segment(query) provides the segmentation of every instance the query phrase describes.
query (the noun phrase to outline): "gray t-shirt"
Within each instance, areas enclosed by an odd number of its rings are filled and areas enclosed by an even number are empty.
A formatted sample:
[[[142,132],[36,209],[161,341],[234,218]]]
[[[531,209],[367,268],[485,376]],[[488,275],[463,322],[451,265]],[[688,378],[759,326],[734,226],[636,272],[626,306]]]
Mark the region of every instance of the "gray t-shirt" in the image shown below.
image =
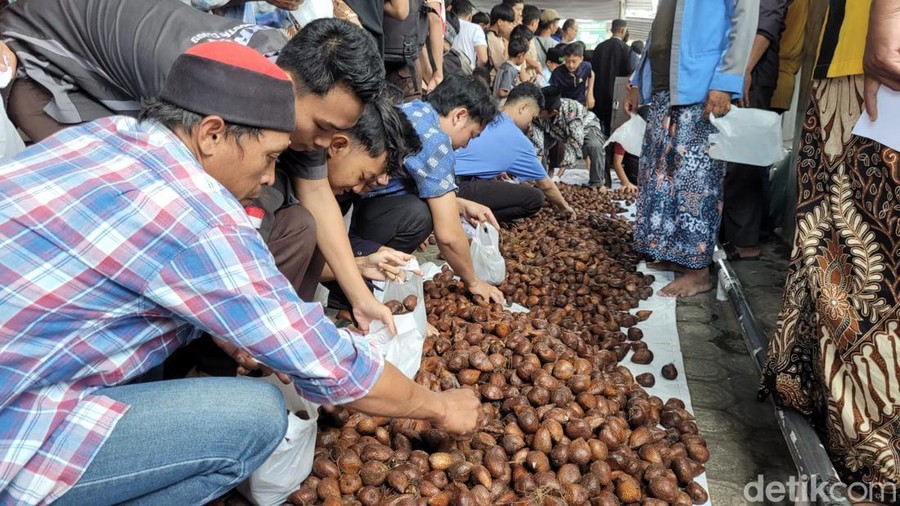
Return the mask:
[[[20,0],[4,9],[0,18],[0,36],[16,53],[19,63],[17,77],[28,77],[52,93],[52,99],[45,109],[46,113],[59,122],[69,124],[85,122],[114,114],[137,115],[142,99],[156,97],[176,57],[197,43],[218,40],[231,40],[247,45],[267,55],[277,54],[287,41],[279,30],[246,24],[201,12],[176,0]]]
[[[542,67],[546,69],[547,52],[552,48],[557,46],[559,43],[548,36],[543,37],[539,36],[534,38],[534,43],[536,47],[537,58]]]
[[[494,97],[499,102],[505,102],[505,98],[499,98],[499,91],[502,90],[510,91],[518,82],[518,78],[520,70],[515,65],[508,61],[505,61],[500,67],[496,76],[494,86]]]

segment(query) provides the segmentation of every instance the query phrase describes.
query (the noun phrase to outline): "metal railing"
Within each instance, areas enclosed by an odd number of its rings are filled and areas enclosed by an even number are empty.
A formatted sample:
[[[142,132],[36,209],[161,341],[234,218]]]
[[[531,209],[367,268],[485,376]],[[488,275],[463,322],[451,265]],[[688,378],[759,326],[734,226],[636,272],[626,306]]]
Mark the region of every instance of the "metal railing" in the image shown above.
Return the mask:
[[[814,493],[807,494],[811,499],[807,501],[794,503],[824,506],[849,506],[851,503],[847,497],[847,487],[841,481],[817,433],[805,416],[792,409],[783,409],[769,398],[768,402],[774,409],[775,417],[784,437],[799,475],[822,490],[822,483],[829,494],[824,498]],[[768,339],[757,322],[745,297],[739,280],[732,269],[721,246],[717,245],[713,259],[718,271],[718,289],[717,298],[722,301],[729,300],[735,310],[740,327],[749,352],[761,374],[765,362],[768,344]]]

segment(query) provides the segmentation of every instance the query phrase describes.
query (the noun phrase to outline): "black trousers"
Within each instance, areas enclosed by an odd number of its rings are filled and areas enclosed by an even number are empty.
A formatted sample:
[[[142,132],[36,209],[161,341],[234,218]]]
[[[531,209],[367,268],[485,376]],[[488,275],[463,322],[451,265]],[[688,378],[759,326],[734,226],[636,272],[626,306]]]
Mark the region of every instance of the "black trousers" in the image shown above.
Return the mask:
[[[354,235],[410,254],[426,240],[433,230],[432,216],[427,203],[416,195],[400,195],[362,199],[354,205],[351,229]]]
[[[723,207],[720,236],[723,241],[737,247],[752,247],[758,245],[767,212],[768,192],[768,177],[769,167],[756,166],[732,163],[728,163],[724,180]],[[773,90],[760,87],[752,87],[750,95],[750,107],[768,109]]]
[[[546,198],[540,189],[526,185],[487,180],[460,181],[458,196],[464,199],[470,200],[489,207],[499,222],[506,222],[534,215],[540,210]]]

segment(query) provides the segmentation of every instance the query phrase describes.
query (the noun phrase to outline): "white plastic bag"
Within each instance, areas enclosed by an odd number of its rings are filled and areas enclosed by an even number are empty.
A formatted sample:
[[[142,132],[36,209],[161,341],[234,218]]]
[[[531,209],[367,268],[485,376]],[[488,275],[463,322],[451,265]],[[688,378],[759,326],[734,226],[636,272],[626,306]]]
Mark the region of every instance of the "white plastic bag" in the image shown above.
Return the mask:
[[[283,504],[290,494],[299,488],[301,484],[308,476],[312,469],[317,431],[317,405],[304,399],[298,395],[293,385],[283,385],[274,375],[261,379],[276,385],[284,394],[286,406],[288,410],[288,427],[283,440],[265,462],[251,474],[249,478],[239,485],[238,489],[245,497],[258,506],[273,506]],[[294,413],[306,413],[307,419],[302,419]]]
[[[401,284],[389,282],[382,293],[381,301],[395,300],[402,302],[408,295],[415,295],[417,299],[417,304],[413,311],[406,314],[393,316],[397,331],[397,336],[391,336],[389,330],[379,321],[374,321],[370,326],[370,333],[365,337],[380,350],[386,361],[394,365],[406,376],[410,379],[414,378],[420,367],[423,353],[423,347],[427,331],[427,317],[424,304],[423,278],[408,271],[406,282]]]
[[[290,12],[301,28],[305,26],[312,21],[317,19],[334,17],[332,0],[304,0],[296,10]]]
[[[470,250],[475,272],[478,277],[493,285],[498,285],[504,281],[506,276],[506,265],[499,248],[499,231],[487,223],[481,223],[471,243]]]
[[[13,157],[26,148],[24,143],[16,128],[8,118],[3,101],[0,99],[0,159],[4,159]],[[1,87],[5,87],[11,78],[12,74],[11,69],[0,76],[0,81],[6,81]]]
[[[645,120],[639,114],[632,114],[631,118],[615,130],[604,145],[604,148],[613,143],[619,143],[623,147],[625,151],[635,156],[640,156],[642,151],[643,138],[647,128]]]
[[[761,166],[769,166],[784,158],[781,117],[774,112],[757,109],[733,108],[729,113],[721,117],[710,117],[710,122],[720,131],[709,136],[710,148],[709,153],[711,158],[730,162]]]

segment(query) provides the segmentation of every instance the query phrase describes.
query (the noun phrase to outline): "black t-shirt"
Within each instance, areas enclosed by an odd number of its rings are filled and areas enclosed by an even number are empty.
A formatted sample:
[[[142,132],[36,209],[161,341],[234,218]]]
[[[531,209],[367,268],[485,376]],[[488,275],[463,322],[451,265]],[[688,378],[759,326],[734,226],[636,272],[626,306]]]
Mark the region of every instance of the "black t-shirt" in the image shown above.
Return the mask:
[[[604,128],[608,128],[612,117],[612,105],[614,98],[615,81],[617,77],[628,76],[633,70],[631,62],[631,48],[620,39],[614,37],[601,43],[596,47],[591,61],[595,76],[594,87],[595,106],[594,111],[603,124]]]
[[[289,177],[310,180],[319,180],[327,178],[327,167],[326,158],[324,150],[318,150],[310,152],[302,151],[298,151],[288,148],[280,156],[278,160],[277,168],[285,172]]]
[[[51,93],[52,99],[44,111],[57,121],[68,124],[85,122],[114,114],[137,115],[142,99],[158,96],[165,78],[175,59],[188,48],[201,42],[217,40],[230,40],[244,44],[268,55],[277,54],[287,41],[281,31],[243,23],[202,12],[177,0],[20,0],[4,10],[0,16],[0,34],[17,55],[19,62],[18,76],[27,76]]]
[[[375,39],[379,51],[383,56],[384,48],[383,23],[384,21],[384,0],[345,0],[345,2],[357,15],[362,25]]]

